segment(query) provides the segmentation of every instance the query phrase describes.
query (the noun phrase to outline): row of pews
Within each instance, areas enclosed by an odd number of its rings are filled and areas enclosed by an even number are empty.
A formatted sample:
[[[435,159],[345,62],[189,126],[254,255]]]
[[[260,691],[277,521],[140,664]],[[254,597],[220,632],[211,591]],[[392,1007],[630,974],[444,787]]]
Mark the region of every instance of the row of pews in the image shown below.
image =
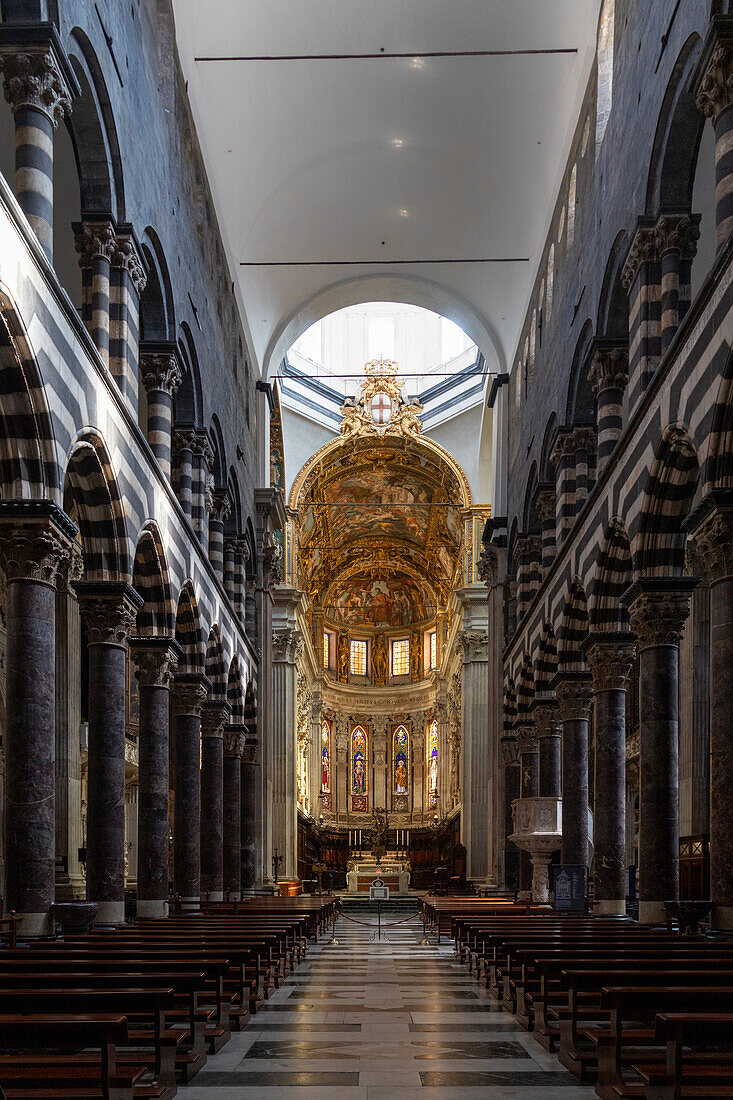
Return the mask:
[[[597,1095],[608,1100],[630,1097],[669,1100],[685,1097],[733,1097],[733,940],[692,937],[619,919],[557,914],[548,909],[527,911],[527,907],[489,899],[425,898],[422,905],[428,927],[443,931],[449,923],[457,957],[547,1051],[556,1052],[560,1063],[579,1080],[594,1081]]]
[[[0,948],[0,1095],[6,1100],[168,1100],[176,1095],[178,1084],[191,1081],[205,1064],[208,1055],[219,1051],[234,1031],[242,1030],[267,997],[303,959],[309,943],[325,933],[334,916],[335,899],[329,897],[253,898],[244,902],[212,904],[203,911],[66,936],[62,941],[37,941]]]

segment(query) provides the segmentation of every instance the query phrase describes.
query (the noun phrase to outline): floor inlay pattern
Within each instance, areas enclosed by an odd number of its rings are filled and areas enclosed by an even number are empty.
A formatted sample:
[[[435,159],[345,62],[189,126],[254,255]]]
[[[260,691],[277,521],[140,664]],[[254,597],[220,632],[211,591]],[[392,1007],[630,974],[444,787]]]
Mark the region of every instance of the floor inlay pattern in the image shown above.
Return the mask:
[[[182,1100],[290,1100],[342,1100],[483,1100],[490,1097],[588,1100],[596,1095],[593,1087],[581,1086],[515,1022],[455,960],[450,942],[420,946],[422,928],[417,920],[388,931],[389,941],[371,942],[372,929],[340,918],[337,925],[338,945],[329,945],[327,938],[309,948],[306,960],[271,996],[243,1033],[233,1034],[228,1044],[213,1057],[190,1085],[179,1089]]]

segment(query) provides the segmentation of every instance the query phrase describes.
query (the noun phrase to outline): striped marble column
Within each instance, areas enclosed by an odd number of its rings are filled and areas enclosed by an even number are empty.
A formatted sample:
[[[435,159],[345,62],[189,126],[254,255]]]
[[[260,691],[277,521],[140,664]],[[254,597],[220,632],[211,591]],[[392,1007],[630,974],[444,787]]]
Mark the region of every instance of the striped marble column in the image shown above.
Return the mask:
[[[172,435],[172,450],[174,458],[173,484],[176,495],[186,515],[190,519],[192,515],[194,465],[194,453],[197,443],[195,430],[191,428],[175,429]]]
[[[541,582],[542,542],[541,535],[537,534],[527,535],[525,546],[525,552],[527,563],[527,590],[528,603],[532,602]]]
[[[140,359],[140,372],[147,394],[147,439],[164,475],[171,479],[172,430],[172,399],[182,380],[182,371],[175,351],[171,349],[166,351],[142,352]]]
[[[716,141],[716,225],[718,250],[723,247],[733,230],[733,21],[730,16],[715,16],[713,20],[698,64],[696,105],[713,123]]]
[[[223,544],[224,572],[224,588],[229,599],[234,605],[235,591],[235,556],[234,545],[237,540],[232,538],[225,538]]]
[[[210,494],[210,486],[213,482],[212,466],[213,462],[213,451],[205,432],[197,431],[193,440],[192,499],[191,517],[194,530],[197,534],[204,549],[208,547],[209,530],[208,515],[211,503]],[[207,511],[207,502],[209,506]]]
[[[212,495],[212,505],[209,517],[209,560],[224,584],[224,528],[225,522],[231,512],[231,502],[227,489],[215,489]]]
[[[534,497],[534,507],[541,524],[541,563],[543,576],[549,569],[555,557],[556,543],[556,491],[554,486],[540,486]]]
[[[516,612],[517,622],[521,621],[530,603],[529,570],[529,564],[526,551],[527,535],[519,535],[516,540],[514,546],[514,555],[516,563]]]
[[[240,537],[233,543],[234,559],[234,607],[240,621],[244,626],[246,619],[246,567],[249,560],[250,552],[249,544],[246,538]]]
[[[623,403],[623,394],[628,381],[628,349],[624,347],[598,345],[593,354],[588,374],[597,402],[597,465],[599,473],[603,470],[611,457],[623,427],[622,407]]]
[[[111,259],[110,304],[110,334],[109,367],[132,413],[137,417],[138,405],[139,329],[139,297],[146,285],[146,276],[139,248],[130,227],[120,227]]]
[[[622,282],[629,299],[629,410],[633,409],[642,393],[646,390],[657,368],[661,355],[661,266],[654,227],[647,219],[640,218],[622,274]]]
[[[682,319],[682,305],[684,294],[689,292],[682,282],[686,278],[689,287],[689,274],[700,234],[699,229],[700,216],[664,215],[659,219],[655,228],[656,247],[661,259],[661,354],[663,355],[671,343]],[[683,273],[683,256],[686,265]]]
[[[76,80],[61,52],[53,42],[47,41],[17,46],[7,41],[0,47],[0,64],[3,70],[5,99],[12,105],[15,127],[15,195],[49,261],[53,260],[53,150],[54,132],[58,121],[70,114],[72,96],[77,90]]]
[[[592,427],[577,427],[570,429],[564,428],[559,432],[549,460],[556,470],[556,541],[561,544],[573,526],[576,517],[580,512],[595,480],[595,433]]]
[[[82,270],[82,320],[105,364],[109,366],[110,302],[110,281],[111,259],[115,246],[115,228],[111,218],[105,219],[86,220],[74,224],[75,246],[79,256],[79,263]]]

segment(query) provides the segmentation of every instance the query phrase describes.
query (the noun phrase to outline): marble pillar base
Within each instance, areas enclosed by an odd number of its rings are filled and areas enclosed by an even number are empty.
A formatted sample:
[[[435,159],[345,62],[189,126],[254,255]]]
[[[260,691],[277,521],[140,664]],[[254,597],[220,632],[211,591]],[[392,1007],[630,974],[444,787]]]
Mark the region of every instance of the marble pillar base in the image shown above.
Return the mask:
[[[662,924],[666,925],[667,915],[664,901],[648,901],[640,900],[639,905],[639,922],[642,924]]]
[[[17,915],[21,918],[21,922],[18,926],[18,935],[23,938],[32,938],[51,935],[54,929],[52,920],[49,912],[41,912],[39,913],[18,913]]]
[[[604,900],[596,900],[593,907],[593,915],[606,917],[621,916],[626,916],[626,904],[624,899],[606,899]]]
[[[733,929],[733,906],[719,905],[715,904],[712,913],[712,927],[721,930],[728,930]]]
[[[242,896],[241,891],[228,890],[226,893],[226,901],[232,901],[241,900]]]
[[[96,903],[98,910],[96,921],[97,924],[116,924],[123,923],[125,915],[124,908],[124,901],[101,901]]]
[[[144,919],[155,919],[168,916],[168,902],[159,899],[153,900],[143,900],[139,899],[137,903],[137,917]]]
[[[224,900],[223,891],[210,891],[202,895],[202,900],[206,902],[218,902]]]

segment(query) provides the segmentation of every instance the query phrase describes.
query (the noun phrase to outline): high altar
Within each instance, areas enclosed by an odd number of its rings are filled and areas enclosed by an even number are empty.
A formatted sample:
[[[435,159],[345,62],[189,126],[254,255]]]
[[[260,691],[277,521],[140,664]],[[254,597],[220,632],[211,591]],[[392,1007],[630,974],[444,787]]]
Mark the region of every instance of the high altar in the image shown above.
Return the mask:
[[[358,860],[349,862],[346,877],[348,894],[367,894],[375,879],[379,878],[390,891],[390,895],[408,893],[410,882],[410,862],[397,858],[396,853],[386,853],[380,862],[371,854],[363,853]]]

